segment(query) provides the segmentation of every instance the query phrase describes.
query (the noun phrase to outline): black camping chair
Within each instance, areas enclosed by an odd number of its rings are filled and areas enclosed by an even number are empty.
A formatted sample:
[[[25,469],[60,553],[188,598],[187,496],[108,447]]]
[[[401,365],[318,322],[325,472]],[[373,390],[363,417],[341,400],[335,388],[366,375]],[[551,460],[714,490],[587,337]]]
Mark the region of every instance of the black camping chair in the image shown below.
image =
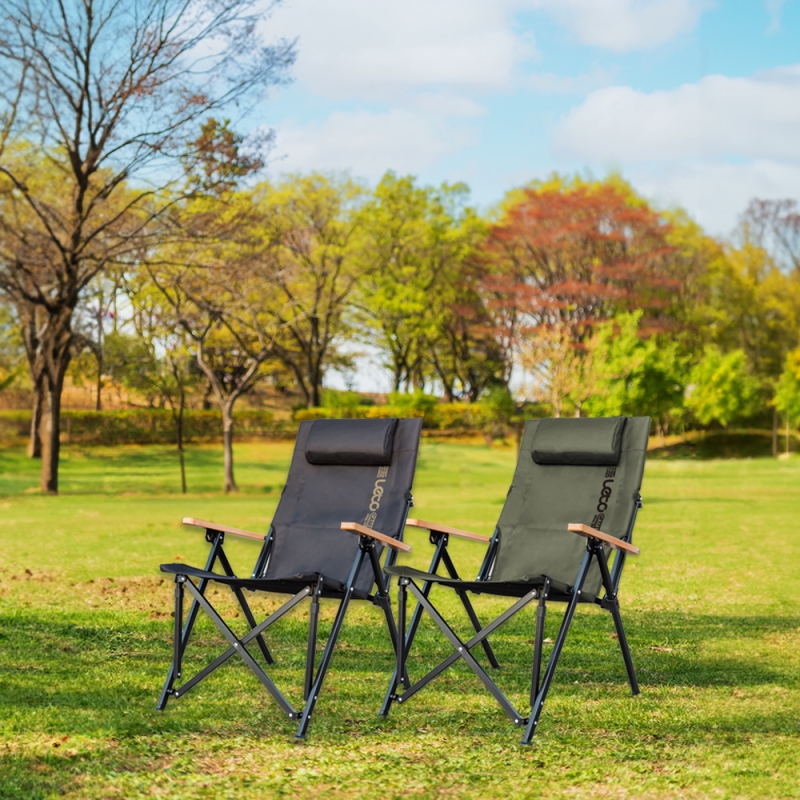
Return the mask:
[[[642,505],[640,493],[650,426],[649,417],[597,419],[551,419],[530,421],[526,424],[512,485],[476,581],[467,581],[401,566],[389,566],[387,573],[398,577],[398,633],[397,664],[380,714],[387,715],[393,702],[403,704],[461,657],[477,675],[515,725],[526,728],[521,743],[531,744],[577,604],[591,603],[611,612],[632,692],[638,695],[639,689],[621,619],[617,594],[626,555],[640,552],[630,543],[637,512]],[[537,600],[529,717],[519,713],[470,652],[524,607]],[[519,598],[509,609],[467,641],[460,639],[427,597],[434,584],[452,588],[461,595],[467,592]],[[423,608],[453,645],[455,652],[412,685],[407,682],[407,659]],[[543,677],[540,673],[547,601],[565,602],[567,607]],[[406,631],[407,591],[418,600],[411,624]],[[441,536],[465,533],[429,523],[421,524]],[[612,548],[616,554],[611,568],[608,561]]]
[[[204,570],[181,564],[161,564],[161,571],[175,575],[174,653],[158,709],[163,709],[170,697],[181,697],[235,654],[241,657],[290,719],[298,720],[297,739],[305,737],[350,600],[368,600],[383,609],[393,648],[397,649],[397,637],[384,570],[394,562],[398,550],[409,551],[410,547],[400,541],[411,500],[411,490],[421,431],[420,419],[378,419],[370,420],[323,420],[301,422],[287,481],[267,536],[194,519],[183,521],[204,527],[212,549]],[[302,711],[295,709],[249,652],[248,645],[256,639],[268,664],[272,659],[260,637],[268,628],[308,596],[311,602]],[[210,582],[229,586],[245,610],[243,590],[272,592],[292,595],[280,608],[257,625],[249,609],[244,613],[251,630],[237,638],[204,594]],[[181,664],[199,609],[205,611],[231,646],[184,684],[175,686],[181,676]],[[226,533],[264,540],[252,577],[236,578],[222,548]],[[315,674],[319,598],[336,598],[341,602]],[[189,592],[194,600],[184,625],[183,620],[184,591]],[[383,570],[379,561],[383,545],[390,549]],[[226,574],[213,573],[214,562],[219,561]],[[362,570],[366,560],[371,567]]]

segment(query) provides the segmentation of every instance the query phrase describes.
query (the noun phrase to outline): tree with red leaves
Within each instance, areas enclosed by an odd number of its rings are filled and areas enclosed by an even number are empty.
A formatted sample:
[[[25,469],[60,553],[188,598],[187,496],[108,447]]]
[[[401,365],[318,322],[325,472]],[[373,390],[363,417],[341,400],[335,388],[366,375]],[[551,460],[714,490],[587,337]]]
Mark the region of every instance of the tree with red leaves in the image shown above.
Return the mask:
[[[668,272],[674,249],[668,242],[669,224],[624,185],[614,182],[588,184],[577,181],[569,185],[558,182],[531,186],[513,193],[499,221],[491,229],[481,254],[486,272],[484,286],[496,323],[496,335],[504,341],[513,341],[518,348],[533,331],[539,338],[550,329],[562,336],[565,330],[578,349],[596,325],[624,309],[644,309],[650,312],[650,326],[657,326],[675,283]]]

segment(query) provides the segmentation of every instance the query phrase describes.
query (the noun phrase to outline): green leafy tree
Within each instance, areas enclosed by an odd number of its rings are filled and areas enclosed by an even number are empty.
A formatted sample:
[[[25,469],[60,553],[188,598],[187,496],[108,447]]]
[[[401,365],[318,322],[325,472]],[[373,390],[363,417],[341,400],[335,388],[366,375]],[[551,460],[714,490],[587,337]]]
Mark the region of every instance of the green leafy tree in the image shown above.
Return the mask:
[[[643,311],[619,314],[615,319],[600,326],[588,346],[587,385],[592,393],[583,407],[590,416],[643,415],[652,417],[660,433],[665,435],[682,414],[687,359],[681,352],[677,342],[665,335],[655,335],[645,338],[641,330]]]
[[[275,354],[292,373],[308,408],[321,405],[323,380],[327,366],[343,362],[343,356],[336,347],[350,334],[347,311],[351,296],[366,268],[356,257],[357,218],[355,213],[363,188],[349,179],[339,179],[318,173],[306,175],[294,175],[274,186],[264,184],[257,190],[255,201],[257,218],[256,229],[263,231],[264,257],[272,262],[271,287],[274,302],[272,306],[279,332],[275,340]]]
[[[504,367],[480,290],[481,274],[470,259],[485,234],[485,224],[466,203],[468,191],[464,184],[444,185],[438,188],[418,186],[413,176],[399,177],[388,171],[359,213],[361,256],[366,268],[355,300],[362,338],[382,350],[392,375],[394,391],[422,390],[434,380],[440,381],[449,400],[460,394],[476,399]]]
[[[777,384],[773,402],[777,410],[783,415],[786,426],[786,452],[789,453],[789,432],[792,422],[796,427],[800,419],[800,347],[787,355],[784,369]]]
[[[691,371],[689,389],[685,403],[701,424],[706,425],[716,421],[724,427],[755,414],[763,402],[760,382],[748,371],[747,358],[743,350],[739,348],[724,355],[716,345],[710,345],[705,348],[702,358]]]

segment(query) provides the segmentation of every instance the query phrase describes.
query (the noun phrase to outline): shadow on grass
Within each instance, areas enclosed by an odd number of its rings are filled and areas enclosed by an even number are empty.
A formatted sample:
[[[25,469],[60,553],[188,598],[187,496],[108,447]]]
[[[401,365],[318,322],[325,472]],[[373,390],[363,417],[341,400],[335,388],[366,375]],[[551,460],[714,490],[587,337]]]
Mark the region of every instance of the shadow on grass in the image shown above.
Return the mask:
[[[120,614],[112,625],[60,616],[44,618],[20,612],[0,618],[0,718],[24,720],[25,729],[68,734],[128,736],[191,729],[197,733],[218,732],[221,726],[238,728],[243,715],[251,720],[255,708],[264,709],[275,724],[283,716],[239,659],[233,659],[207,682],[205,692],[198,688],[184,700],[169,704],[173,713],[159,714],[153,710],[171,657],[171,622],[144,622],[133,615]],[[737,687],[798,683],[789,666],[752,656],[765,637],[797,635],[800,617],[732,616],[650,613],[625,617],[633,655],[641,682],[646,686]],[[599,613],[579,613],[574,622],[555,677],[554,691],[573,690],[574,684],[625,684],[625,675],[610,619]],[[346,624],[331,668],[346,684],[371,672],[388,680],[393,658],[386,633],[375,620],[351,619]],[[502,668],[497,677],[510,692],[525,693],[529,676],[533,620],[517,618],[491,637]],[[276,626],[269,640],[279,661],[270,674],[298,702],[305,651],[305,615]],[[426,621],[413,648],[415,673],[453,652]],[[226,648],[206,627],[199,632],[187,656],[186,676]],[[377,688],[352,688],[354,703],[372,707],[385,687],[379,676]],[[737,641],[742,651],[698,654],[698,646]],[[443,680],[441,691],[462,694],[461,683]],[[548,635],[554,637],[561,613],[548,614]],[[322,625],[321,636],[327,635],[328,625]],[[475,656],[485,661],[480,649]]]

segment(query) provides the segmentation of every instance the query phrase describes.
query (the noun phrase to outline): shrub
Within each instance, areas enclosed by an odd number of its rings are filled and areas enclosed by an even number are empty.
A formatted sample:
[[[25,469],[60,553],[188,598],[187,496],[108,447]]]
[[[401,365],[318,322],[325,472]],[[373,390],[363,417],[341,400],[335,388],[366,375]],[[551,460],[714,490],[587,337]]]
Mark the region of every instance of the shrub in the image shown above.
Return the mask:
[[[157,443],[168,444],[176,442],[175,422],[171,412],[163,409],[124,409],[107,411],[67,410],[62,412],[62,437],[68,441],[75,441],[88,444],[144,444]],[[260,410],[242,410],[235,415],[235,433],[241,436],[274,436],[288,433],[287,426],[276,424],[272,412]],[[221,437],[222,425],[220,411],[210,410],[206,411],[186,411],[184,422],[184,436],[186,441]],[[31,411],[0,412],[0,437],[8,438],[30,435]]]

